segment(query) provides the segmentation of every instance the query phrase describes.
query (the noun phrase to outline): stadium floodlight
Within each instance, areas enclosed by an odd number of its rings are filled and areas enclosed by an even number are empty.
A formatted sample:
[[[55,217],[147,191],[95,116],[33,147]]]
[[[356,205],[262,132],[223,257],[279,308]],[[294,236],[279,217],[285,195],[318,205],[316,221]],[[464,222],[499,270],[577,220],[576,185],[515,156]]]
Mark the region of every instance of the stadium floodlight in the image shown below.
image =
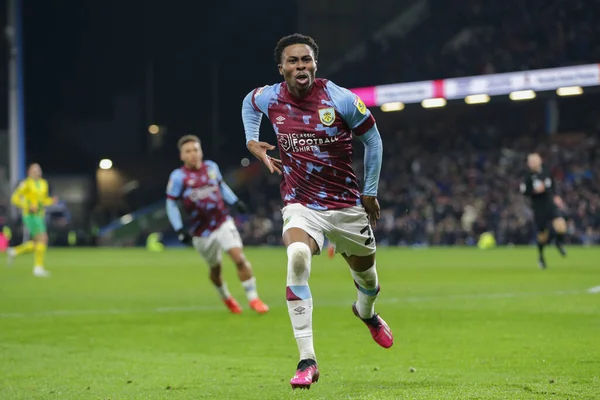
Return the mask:
[[[404,103],[400,102],[388,102],[390,103],[385,103],[381,105],[381,111],[385,112],[400,111],[404,109],[405,107]]]
[[[536,95],[535,91],[531,90],[523,90],[519,91],[515,91],[509,94],[509,98],[514,101],[518,101],[525,100],[533,99],[537,96]]]
[[[103,170],[107,170],[112,168],[113,164],[113,162],[109,159],[102,159],[99,164],[99,168]]]
[[[158,125],[154,124],[151,124],[148,129],[149,133],[155,135],[153,134],[158,134],[160,131],[160,127]]]
[[[473,94],[475,95],[470,95],[465,98],[465,102],[468,104],[479,104],[488,103],[490,100],[490,96],[486,94]]]
[[[426,99],[421,102],[422,107],[425,108],[434,108],[443,107],[447,104],[446,99],[442,98],[432,98],[430,99]]]
[[[580,95],[584,92],[581,86],[571,86],[569,87],[561,87],[557,89],[556,93],[560,96],[569,96]]]

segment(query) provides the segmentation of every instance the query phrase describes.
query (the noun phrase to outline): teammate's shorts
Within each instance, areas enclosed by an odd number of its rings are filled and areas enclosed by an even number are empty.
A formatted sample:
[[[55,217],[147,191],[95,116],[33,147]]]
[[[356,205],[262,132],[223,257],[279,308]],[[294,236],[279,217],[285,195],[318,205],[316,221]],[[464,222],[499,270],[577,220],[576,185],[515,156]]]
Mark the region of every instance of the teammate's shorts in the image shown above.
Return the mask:
[[[326,237],[335,245],[336,252],[348,255],[365,256],[375,253],[376,249],[375,239],[365,209],[361,206],[356,206],[335,210],[318,211],[310,209],[300,204],[290,204],[282,209],[283,225],[283,233],[290,228],[300,228],[313,238],[321,251]]]
[[[194,247],[206,261],[209,267],[214,267],[221,263],[222,257],[222,252],[226,252],[233,248],[242,248],[243,246],[242,240],[233,220],[229,217],[223,224],[208,236],[204,237],[195,236],[192,242]]]
[[[552,226],[552,221],[557,218],[564,216],[557,207],[551,207],[546,209],[540,210],[534,210],[534,221],[538,232],[542,232],[550,230]]]
[[[44,217],[37,215],[23,215],[23,223],[27,230],[28,230],[31,237],[35,237],[36,235],[46,233],[47,231]]]

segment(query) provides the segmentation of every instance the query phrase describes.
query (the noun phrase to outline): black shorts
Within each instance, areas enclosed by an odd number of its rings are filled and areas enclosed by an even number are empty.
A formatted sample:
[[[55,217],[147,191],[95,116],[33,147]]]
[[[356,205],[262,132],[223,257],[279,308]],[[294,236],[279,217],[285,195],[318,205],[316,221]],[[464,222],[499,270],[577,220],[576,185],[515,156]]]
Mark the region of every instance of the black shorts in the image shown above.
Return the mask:
[[[542,210],[534,210],[534,222],[536,226],[537,232],[543,232],[549,230],[552,226],[552,221],[555,219],[563,216],[559,209],[556,207],[552,207]]]

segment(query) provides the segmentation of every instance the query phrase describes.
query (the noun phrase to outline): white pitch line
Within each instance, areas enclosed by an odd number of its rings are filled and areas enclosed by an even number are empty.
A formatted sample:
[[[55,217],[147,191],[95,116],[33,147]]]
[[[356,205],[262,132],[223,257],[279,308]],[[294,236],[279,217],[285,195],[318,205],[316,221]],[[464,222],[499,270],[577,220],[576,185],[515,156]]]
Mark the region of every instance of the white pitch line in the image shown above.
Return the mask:
[[[53,317],[87,315],[119,315],[149,313],[170,313],[183,312],[216,311],[222,310],[223,306],[211,305],[193,305],[189,306],[168,306],[155,308],[139,309],[108,309],[100,310],[96,309],[68,310],[52,310],[28,313],[0,313],[0,319],[15,319],[33,317]],[[380,303],[389,304],[406,302],[413,303],[444,300],[448,301],[470,299],[477,299],[481,300],[488,299],[515,298],[545,296],[558,296],[584,294],[595,294],[600,293],[600,286],[596,286],[585,290],[565,290],[545,292],[522,292],[462,294],[443,296],[415,296],[399,298],[389,298],[383,297],[376,302]],[[332,302],[318,302],[314,305],[318,307],[337,307],[350,304],[351,300],[346,301]],[[270,308],[284,307],[284,304],[276,304]]]
[[[598,286],[596,286],[591,288],[587,290],[588,293],[595,294],[600,293],[600,285]]]

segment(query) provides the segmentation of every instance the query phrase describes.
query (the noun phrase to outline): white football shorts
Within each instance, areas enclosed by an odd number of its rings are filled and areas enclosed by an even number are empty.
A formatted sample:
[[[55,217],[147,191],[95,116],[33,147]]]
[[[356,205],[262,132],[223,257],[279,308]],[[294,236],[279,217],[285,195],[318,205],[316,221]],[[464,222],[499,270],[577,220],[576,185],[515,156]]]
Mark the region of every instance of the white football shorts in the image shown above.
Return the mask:
[[[205,260],[209,267],[215,267],[222,261],[222,253],[228,251],[233,248],[243,248],[243,243],[233,219],[228,218],[222,225],[208,236],[204,237],[195,236],[192,241],[194,247]]]
[[[282,208],[283,228],[283,233],[290,228],[299,228],[305,231],[316,241],[320,252],[323,248],[325,236],[335,245],[336,252],[348,255],[364,256],[373,254],[376,250],[376,242],[365,209],[361,206],[355,206],[342,209],[319,211],[310,209],[300,204],[291,204]]]

